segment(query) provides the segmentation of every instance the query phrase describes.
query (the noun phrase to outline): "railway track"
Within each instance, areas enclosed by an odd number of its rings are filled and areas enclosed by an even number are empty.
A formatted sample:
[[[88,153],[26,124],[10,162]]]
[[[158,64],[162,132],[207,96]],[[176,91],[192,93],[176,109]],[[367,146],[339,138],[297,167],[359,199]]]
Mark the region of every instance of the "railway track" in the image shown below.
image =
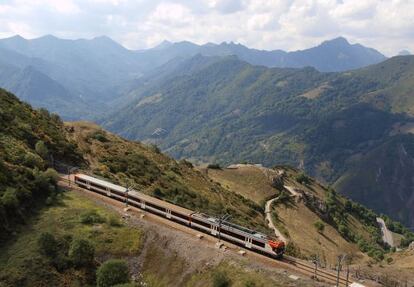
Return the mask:
[[[335,284],[336,287],[337,278],[337,274],[320,268],[315,269],[315,265],[308,264],[302,260],[290,256],[284,255],[283,259],[277,260],[277,261],[285,264],[294,268],[291,269],[297,269],[301,273],[309,276],[315,280],[325,282],[331,284]],[[79,187],[72,181],[67,178],[61,175],[60,180],[65,183],[67,187],[74,188],[82,192],[84,189]],[[344,277],[340,275],[339,278],[339,283],[338,287],[346,286],[350,285],[352,281],[348,280]],[[254,254],[265,257],[270,260],[275,260],[261,254],[257,254],[249,250]],[[99,195],[99,197],[104,197],[106,196]]]
[[[336,285],[337,279],[340,287],[341,286],[349,286],[352,282],[349,277],[347,280],[346,278],[340,275],[339,276],[339,280],[337,277],[338,275],[336,274],[320,268],[315,268],[315,265],[312,265],[305,263],[301,260],[293,257],[287,256],[285,255],[283,259],[280,261],[290,264],[303,271],[312,277],[316,280],[324,281],[328,283],[332,283]]]

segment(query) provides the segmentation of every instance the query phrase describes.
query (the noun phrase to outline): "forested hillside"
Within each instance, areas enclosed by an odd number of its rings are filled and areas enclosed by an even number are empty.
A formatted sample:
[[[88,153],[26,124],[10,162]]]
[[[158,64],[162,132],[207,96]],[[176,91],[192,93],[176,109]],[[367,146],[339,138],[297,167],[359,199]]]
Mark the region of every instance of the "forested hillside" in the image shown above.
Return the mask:
[[[271,69],[253,66],[232,57],[207,65],[203,64],[191,74],[183,74],[137,90],[134,100],[124,108],[105,117],[101,122],[107,128],[129,138],[155,142],[176,158],[189,158],[197,162],[219,162],[225,164],[245,161],[262,163],[269,166],[281,163],[305,168],[309,173],[326,182],[334,183],[344,174],[349,172],[348,176],[341,179],[340,191],[381,212],[412,225],[412,220],[407,211],[396,214],[395,210],[409,208],[403,202],[411,202],[413,194],[407,184],[392,185],[402,197],[401,201],[384,200],[395,192],[381,185],[371,176],[365,178],[365,186],[371,187],[360,192],[355,188],[351,191],[343,188],[354,175],[363,176],[351,171],[373,150],[382,146],[390,153],[395,147],[411,138],[411,102],[414,87],[413,82],[414,57],[405,56],[393,58],[377,65],[345,73],[321,73],[312,68],[298,69]],[[398,166],[392,166],[394,183],[407,181],[406,173],[398,172]],[[368,174],[377,174],[378,168],[368,162],[365,169]],[[371,204],[368,198],[374,194],[382,204]],[[409,161],[411,155],[407,152],[402,154]],[[370,194],[363,198],[356,195],[361,193]],[[390,140],[394,141],[394,145],[383,145]],[[381,172],[379,176],[390,176]],[[402,161],[393,161],[397,165]]]
[[[267,51],[252,49],[239,44],[229,43],[199,45],[189,42],[167,43],[149,49],[136,51],[127,49],[111,39],[104,36],[94,38],[89,40],[85,39],[72,40],[59,38],[49,35],[33,39],[26,39],[18,35],[10,38],[0,39],[0,86],[13,92],[21,99],[26,101],[36,107],[42,107],[57,113],[66,120],[90,120],[104,112],[126,104],[132,87],[143,87],[148,82],[153,83],[161,75],[180,73],[172,69],[176,62],[198,55],[224,57],[232,55],[249,63],[273,67],[300,67],[311,66],[321,71],[342,71],[362,67],[385,60],[385,56],[373,49],[356,44],[350,45],[344,37],[327,41],[316,47],[301,51],[287,52],[281,50]]]
[[[51,202],[58,192],[57,183],[57,172],[49,167],[53,167],[53,162],[58,160],[73,165],[82,165],[83,161],[81,155],[74,144],[66,139],[63,123],[58,116],[49,114],[47,110],[33,110],[29,105],[19,101],[16,97],[4,90],[0,90],[0,235],[0,240],[7,238],[10,233],[16,229],[16,224],[24,223],[31,217],[31,213],[46,202]]]

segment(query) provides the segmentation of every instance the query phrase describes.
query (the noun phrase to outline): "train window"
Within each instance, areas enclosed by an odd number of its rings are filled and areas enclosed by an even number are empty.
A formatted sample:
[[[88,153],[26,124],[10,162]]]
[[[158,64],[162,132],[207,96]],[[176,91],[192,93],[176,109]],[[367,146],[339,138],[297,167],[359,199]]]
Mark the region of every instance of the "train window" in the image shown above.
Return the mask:
[[[259,246],[263,248],[265,247],[265,243],[255,240],[252,241],[252,242],[254,245]]]
[[[224,233],[236,238],[240,239],[241,240],[245,240],[245,236],[239,234],[229,230],[227,230],[222,227],[221,229],[221,233]]]
[[[80,178],[76,177],[75,176],[75,181],[78,182],[85,184],[88,183],[86,181]]]
[[[163,211],[165,211],[165,209],[154,204],[147,202],[146,201],[146,205],[153,208]]]
[[[125,193],[121,192],[111,189],[110,190],[111,192],[120,196],[125,197]]]
[[[183,214],[172,211],[171,210],[171,214],[177,217],[188,220],[188,216],[184,215]]]
[[[192,218],[191,221],[197,224],[210,228],[210,224],[208,223],[206,223],[202,221],[195,218]]]

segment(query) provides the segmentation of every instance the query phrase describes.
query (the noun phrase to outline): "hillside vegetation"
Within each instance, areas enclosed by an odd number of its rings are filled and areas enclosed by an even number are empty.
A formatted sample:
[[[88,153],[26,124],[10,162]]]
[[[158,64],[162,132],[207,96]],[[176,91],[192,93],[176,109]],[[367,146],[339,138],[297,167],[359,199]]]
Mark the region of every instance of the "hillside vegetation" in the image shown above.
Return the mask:
[[[8,237],[16,228],[16,224],[23,223],[30,218],[31,213],[46,202],[51,202],[58,192],[57,183],[57,174],[54,170],[49,168],[53,166],[54,161],[61,161],[71,164],[82,165],[82,157],[78,151],[75,144],[67,140],[63,124],[58,116],[49,114],[47,110],[34,110],[28,105],[19,101],[16,97],[0,88],[0,241]]]
[[[212,182],[200,172],[193,168],[192,164],[184,160],[178,162],[160,152],[156,146],[148,146],[141,143],[125,140],[108,132],[93,124],[82,122],[66,123],[67,128],[73,130],[70,135],[70,139],[77,142],[89,165],[89,172],[125,186],[131,186],[138,191],[146,193],[190,209],[218,216],[224,214],[231,214],[234,221],[241,224],[249,226],[256,229],[265,230],[263,216],[263,211],[260,205],[235,193],[231,192],[217,184]]]
[[[374,175],[378,173],[378,164],[363,161],[370,158],[371,151],[382,150],[388,154],[397,153],[397,147],[403,145],[408,152],[400,154],[406,162],[411,161],[408,144],[413,138],[411,125],[413,121],[410,110],[412,106],[414,56],[395,57],[376,65],[353,71],[341,73],[321,73],[312,68],[296,69],[272,69],[250,65],[231,56],[220,61],[212,61],[209,65],[199,56],[191,60],[193,65],[192,74],[180,74],[174,78],[157,79],[157,85],[138,89],[134,100],[127,106],[103,118],[100,122],[107,128],[128,138],[157,143],[164,150],[177,158],[187,158],[194,162],[203,163],[215,162],[225,164],[236,162],[255,162],[270,166],[277,164],[286,164],[302,168],[323,182],[337,183],[338,191],[348,195],[380,213],[384,213],[409,225],[414,225],[406,202],[412,202],[414,194],[405,182],[409,180],[400,161],[382,162],[382,170],[388,168],[395,171],[392,176],[393,187],[402,198],[396,201],[387,200],[391,195],[390,189],[378,182],[389,180],[390,173],[380,173],[381,180],[376,181]],[[364,164],[365,174],[371,174],[363,179],[368,189],[358,188],[350,190],[346,188],[346,182],[361,182],[363,174],[353,171]],[[379,200],[374,204],[367,199],[374,197]],[[200,61],[199,69],[195,69],[194,61]],[[370,193],[367,197],[357,195]],[[394,210],[403,210],[399,214]]]
[[[147,81],[141,82],[149,74],[152,81],[159,76],[157,68],[164,66],[161,74],[165,74],[174,61],[190,58],[198,54],[219,57],[233,55],[252,64],[257,64],[273,67],[297,67],[312,66],[322,71],[340,71],[353,69],[382,61],[386,58],[379,51],[356,44],[351,45],[343,38],[333,39],[313,48],[297,52],[273,51],[263,51],[249,48],[239,44],[230,43],[198,45],[190,42],[168,43],[149,49],[137,51],[129,50],[106,36],[97,37],[89,40],[83,39],[72,40],[59,38],[49,35],[33,39],[26,39],[18,35],[0,40],[0,87],[6,88],[34,106],[46,108],[50,111],[58,113],[66,120],[90,120],[101,113],[126,104],[125,96],[137,82],[145,85]]]

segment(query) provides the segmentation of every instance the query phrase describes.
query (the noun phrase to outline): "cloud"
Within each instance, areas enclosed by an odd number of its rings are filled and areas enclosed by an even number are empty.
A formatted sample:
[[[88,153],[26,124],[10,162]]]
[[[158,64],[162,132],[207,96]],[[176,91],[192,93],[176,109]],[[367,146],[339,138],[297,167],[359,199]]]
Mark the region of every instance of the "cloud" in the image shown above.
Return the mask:
[[[78,38],[90,38],[100,35],[108,35],[131,49],[142,49],[155,45],[164,40],[177,41],[188,40],[198,43],[232,41],[239,42],[254,48],[296,50],[315,45],[325,40],[343,35],[351,41],[374,47],[389,55],[395,54],[403,48],[414,51],[414,1],[408,0],[238,0],[93,0],[2,0],[0,4],[0,36],[4,37],[18,34],[30,38],[51,34],[61,37]]]

